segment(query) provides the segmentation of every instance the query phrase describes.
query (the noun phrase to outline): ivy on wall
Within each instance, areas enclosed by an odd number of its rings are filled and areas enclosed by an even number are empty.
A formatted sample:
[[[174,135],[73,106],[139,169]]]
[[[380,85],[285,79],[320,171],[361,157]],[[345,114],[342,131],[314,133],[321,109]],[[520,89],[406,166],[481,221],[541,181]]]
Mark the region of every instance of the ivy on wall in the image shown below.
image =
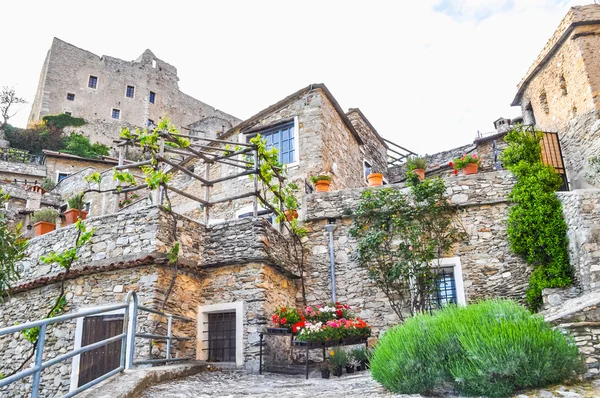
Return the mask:
[[[534,269],[530,279],[526,298],[531,311],[537,311],[542,305],[542,289],[547,288],[560,288],[572,285],[572,271],[569,261],[568,251],[567,226],[562,215],[562,205],[555,193],[562,184],[561,178],[551,166],[542,163],[540,142],[543,136],[539,131],[529,132],[520,127],[509,132],[504,139],[509,144],[502,156],[503,164],[518,179],[509,196],[509,200],[514,204],[509,209],[507,230],[511,250],[525,259]]]

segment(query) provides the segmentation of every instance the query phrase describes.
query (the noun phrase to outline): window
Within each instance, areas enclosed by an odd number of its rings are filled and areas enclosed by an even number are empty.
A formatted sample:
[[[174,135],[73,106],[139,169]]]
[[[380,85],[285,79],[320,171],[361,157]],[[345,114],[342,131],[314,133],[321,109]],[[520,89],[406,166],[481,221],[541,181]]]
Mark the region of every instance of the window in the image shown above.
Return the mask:
[[[56,181],[57,183],[68,177],[69,175],[68,173],[58,172],[57,173],[57,177]]]
[[[221,312],[208,314],[208,361],[213,362],[235,362],[236,356],[236,311],[231,312]]]
[[[75,94],[71,93],[67,93],[67,100],[72,101],[74,101],[75,97]]]
[[[459,256],[451,258],[442,258],[433,262],[432,266],[436,268],[437,274],[437,290],[431,298],[431,307],[435,308],[439,308],[449,304],[466,305],[466,301],[463,284],[462,269]]]
[[[88,216],[91,210],[91,203],[90,201],[83,203],[82,211],[84,211],[88,212]]]
[[[88,87],[94,89],[96,89],[97,88],[98,78],[99,77],[95,76],[90,75],[89,78]]]
[[[283,164],[289,164],[297,162],[295,129],[294,122],[260,132],[261,137],[267,141],[267,148],[269,149],[274,147],[278,149],[279,155],[279,161]],[[246,136],[248,143],[252,137],[256,136],[256,134]]]
[[[126,97],[130,98],[134,98],[134,94],[135,90],[134,86],[127,85],[126,88]]]
[[[148,119],[147,122],[147,127],[150,127],[154,125],[155,124],[153,120],[152,119]]]
[[[550,113],[549,106],[547,98],[547,95],[545,91],[546,90],[542,90],[539,96],[539,100],[542,108],[547,115]]]
[[[67,111],[65,111],[64,114],[67,115],[71,116],[73,114],[71,112]]]
[[[567,87],[566,80],[563,74],[561,74],[559,78],[559,85],[561,90],[562,96],[566,96],[568,93]]]
[[[199,360],[234,362],[238,365],[243,365],[244,361],[244,329],[243,325],[244,319],[244,301],[239,302],[212,304],[198,307],[198,329],[199,343]]]
[[[364,174],[364,179],[368,184],[368,178],[367,180],[368,175],[372,173],[372,167],[370,163],[368,161],[364,160],[363,162]]]
[[[113,108],[112,110],[112,114],[111,115],[113,119],[120,119],[120,110],[118,109]]]
[[[156,93],[151,91],[150,90],[149,97],[149,102],[153,104],[155,103],[155,101]]]
[[[155,68],[156,68],[157,64],[157,62],[154,58],[152,61],[152,67]]]

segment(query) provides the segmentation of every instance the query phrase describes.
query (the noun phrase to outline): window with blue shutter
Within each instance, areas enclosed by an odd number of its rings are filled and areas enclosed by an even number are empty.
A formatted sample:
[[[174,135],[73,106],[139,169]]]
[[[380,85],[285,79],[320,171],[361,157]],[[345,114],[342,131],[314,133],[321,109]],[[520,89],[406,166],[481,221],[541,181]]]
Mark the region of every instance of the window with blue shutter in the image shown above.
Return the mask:
[[[296,140],[294,128],[294,122],[269,129],[259,133],[263,139],[267,140],[267,148],[270,149],[274,147],[278,149],[279,159],[282,164],[290,164],[297,161],[296,146],[295,140]],[[247,137],[247,142],[256,135],[256,134]]]

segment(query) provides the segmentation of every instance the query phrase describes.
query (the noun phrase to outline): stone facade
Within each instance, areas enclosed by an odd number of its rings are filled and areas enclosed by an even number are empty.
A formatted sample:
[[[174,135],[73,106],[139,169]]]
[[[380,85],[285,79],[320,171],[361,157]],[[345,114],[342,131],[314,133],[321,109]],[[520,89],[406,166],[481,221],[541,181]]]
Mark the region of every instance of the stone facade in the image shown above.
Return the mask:
[[[452,256],[460,259],[466,303],[489,297],[508,297],[523,303],[531,269],[523,261],[509,251],[505,222],[508,208],[506,196],[514,184],[514,179],[507,170],[467,176],[451,176],[446,179],[449,197],[459,208],[459,218],[469,236],[468,241],[458,244]],[[336,276],[336,293],[338,300],[356,308],[359,315],[373,325],[376,337],[378,331],[398,322],[398,318],[392,311],[384,294],[371,283],[364,269],[359,266],[355,240],[347,235],[352,222],[352,214],[358,203],[362,188],[309,195],[305,197],[306,213],[305,221],[310,232],[307,243],[308,255],[308,264],[306,284],[308,289],[307,299],[308,303],[329,301],[331,297],[329,266],[328,234],[325,230],[325,224],[335,218],[334,244]],[[389,186],[398,189],[405,189],[403,184]]]
[[[519,85],[513,105],[519,105],[523,108],[524,123],[534,124],[543,131],[558,131],[567,170],[567,174],[573,189],[588,187],[585,177],[588,158],[600,152],[600,125],[598,121],[600,81],[600,66],[598,52],[600,48],[600,28],[598,24],[600,17],[600,5],[593,4],[571,8]]]
[[[89,123],[77,129],[88,135],[92,142],[97,141],[112,146],[112,140],[119,138],[119,126],[124,123],[136,126],[146,127],[149,120],[156,122],[162,117],[169,117],[175,125],[182,127],[208,117],[216,117],[224,120],[224,124],[237,124],[239,119],[216,109],[180,91],[178,86],[177,68],[157,58],[150,50],[146,50],[139,58],[133,61],[127,61],[104,55],[100,57],[88,51],[76,47],[55,37],[43,65],[37,90],[29,119],[30,123],[41,119],[44,115],[59,114],[70,111],[73,116],[83,118]],[[87,87],[91,75],[97,77],[97,88]],[[126,86],[134,86],[133,99],[126,96]],[[118,109],[121,115],[117,120],[112,118],[112,109]],[[149,102],[150,91],[155,93],[154,103]],[[67,94],[73,94],[74,98],[70,100]]]

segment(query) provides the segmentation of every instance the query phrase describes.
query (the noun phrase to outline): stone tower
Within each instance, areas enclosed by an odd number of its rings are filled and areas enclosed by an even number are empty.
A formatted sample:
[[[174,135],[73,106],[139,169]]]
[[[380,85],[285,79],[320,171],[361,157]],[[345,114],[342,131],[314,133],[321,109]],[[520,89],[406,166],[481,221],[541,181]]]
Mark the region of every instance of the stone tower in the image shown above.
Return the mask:
[[[600,154],[600,123],[599,119],[600,101],[600,5],[593,4],[571,8],[524,77],[519,84],[517,93],[512,105],[521,107],[525,124],[534,124],[542,130],[558,132],[570,184],[573,189],[588,187],[585,177],[590,157]]]

